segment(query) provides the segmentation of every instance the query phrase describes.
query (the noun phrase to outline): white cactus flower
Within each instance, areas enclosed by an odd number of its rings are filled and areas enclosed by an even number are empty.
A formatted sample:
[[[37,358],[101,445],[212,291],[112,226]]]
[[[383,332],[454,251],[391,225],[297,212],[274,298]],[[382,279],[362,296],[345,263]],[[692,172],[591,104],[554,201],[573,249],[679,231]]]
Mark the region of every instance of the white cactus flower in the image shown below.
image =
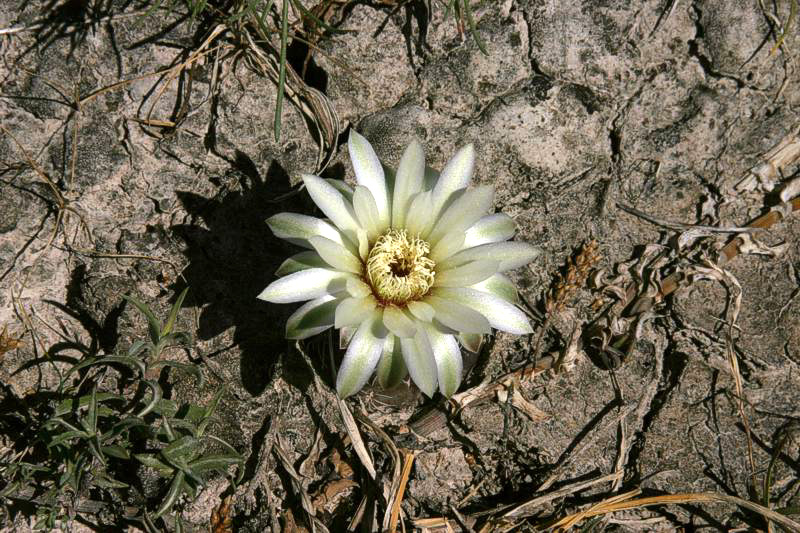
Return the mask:
[[[527,243],[508,242],[516,230],[513,220],[505,214],[488,214],[493,205],[494,187],[467,188],[473,175],[475,156],[472,144],[461,148],[438,175],[425,167],[423,148],[416,140],[407,147],[394,174],[386,172],[367,139],[352,131],[348,145],[357,183],[355,189],[343,182],[305,174],[302,178],[310,195],[327,220],[288,212],[273,216],[266,222],[276,236],[309,249],[288,259],[277,269],[278,278],[257,297],[272,303],[306,302],[287,321],[286,338],[304,339],[332,327],[354,331],[337,376],[337,392],[342,399],[360,390],[375,370],[381,385],[388,388],[408,375],[428,397],[438,388],[448,398],[458,389],[462,378],[462,361],[459,343],[475,352],[481,336],[493,328],[518,335],[533,332],[527,318],[517,306],[517,293],[512,283],[501,272],[528,264],[540,251]]]

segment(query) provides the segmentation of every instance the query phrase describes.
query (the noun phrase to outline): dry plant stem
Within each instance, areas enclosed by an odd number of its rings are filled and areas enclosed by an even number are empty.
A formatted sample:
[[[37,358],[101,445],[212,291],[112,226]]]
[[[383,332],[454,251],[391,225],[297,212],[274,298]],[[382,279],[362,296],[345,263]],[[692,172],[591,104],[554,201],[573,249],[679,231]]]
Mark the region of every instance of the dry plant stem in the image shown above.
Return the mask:
[[[649,296],[643,296],[633,304],[632,310],[647,309],[652,307],[653,302],[662,300],[667,296],[679,288],[681,279],[678,274],[671,274],[661,281],[659,291],[655,297]],[[750,230],[767,229],[783,219],[783,214],[779,210],[773,209],[756,219],[747,226]],[[718,257],[718,263],[721,267],[740,253],[740,248],[744,242],[741,238],[737,236],[728,242],[720,251]],[[800,197],[796,197],[786,204],[794,212],[800,210]],[[633,283],[627,290],[626,297],[629,302],[636,294],[637,286]]]
[[[107,22],[112,22],[138,16],[145,15],[150,9],[143,10],[127,13],[123,13],[115,15],[111,15],[84,22],[70,24],[73,28],[82,27],[100,24]],[[35,31],[50,27],[53,23],[41,23],[28,26],[5,28],[0,29],[0,36],[7,35],[12,35],[24,32]]]
[[[400,479],[400,483],[396,494],[393,498],[393,503],[391,507],[391,512],[388,531],[392,533],[396,532],[397,523],[399,518],[400,508],[404,494],[405,489],[415,457],[415,453],[407,450],[403,450],[404,460]]]
[[[549,493],[532,499],[515,507],[501,516],[504,518],[522,518],[533,515],[538,507],[556,499],[568,496],[577,492],[593,486],[622,479],[623,471],[620,471],[590,480],[571,484]]]
[[[590,511],[586,511],[567,516],[552,526],[556,531],[564,531],[580,520],[588,517],[612,513],[618,511],[642,508],[657,505],[714,502],[730,503],[759,514],[791,531],[800,531],[800,523],[772,510],[755,503],[731,495],[711,492],[703,492],[699,493],[683,493],[640,498],[635,500],[617,501],[608,501],[603,505],[599,505]]]

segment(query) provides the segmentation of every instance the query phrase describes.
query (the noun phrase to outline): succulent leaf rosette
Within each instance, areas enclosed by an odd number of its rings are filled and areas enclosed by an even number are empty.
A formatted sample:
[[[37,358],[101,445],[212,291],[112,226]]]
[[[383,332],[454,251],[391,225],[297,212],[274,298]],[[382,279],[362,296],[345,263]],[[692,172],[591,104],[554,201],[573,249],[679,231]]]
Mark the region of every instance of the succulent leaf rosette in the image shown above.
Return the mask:
[[[275,304],[308,301],[287,319],[286,338],[305,339],[335,326],[350,341],[337,376],[336,390],[342,399],[360,390],[375,371],[382,387],[391,387],[409,374],[416,385],[429,397],[438,389],[447,398],[458,389],[462,376],[461,346],[476,352],[481,336],[495,329],[516,334],[532,333],[528,319],[517,306],[517,291],[503,272],[527,264],[539,254],[538,249],[524,242],[509,242],[515,231],[514,220],[502,213],[491,214],[494,196],[493,186],[468,187],[474,172],[475,156],[471,144],[460,149],[439,174],[426,168],[422,145],[415,141],[407,147],[395,172],[385,170],[368,140],[354,131],[347,142],[357,184],[353,189],[343,181],[304,175],[303,180],[308,193],[327,219],[283,212],[266,221],[276,236],[308,249],[289,258],[277,270],[278,277],[258,297]]]

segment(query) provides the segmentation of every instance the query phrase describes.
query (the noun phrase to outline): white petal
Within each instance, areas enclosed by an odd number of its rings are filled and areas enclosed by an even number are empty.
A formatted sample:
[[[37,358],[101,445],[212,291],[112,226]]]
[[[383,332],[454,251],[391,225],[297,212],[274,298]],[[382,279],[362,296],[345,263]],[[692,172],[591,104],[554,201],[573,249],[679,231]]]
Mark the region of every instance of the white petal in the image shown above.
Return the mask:
[[[353,275],[337,271],[323,268],[310,268],[283,277],[273,282],[259,294],[257,298],[274,303],[289,303],[303,301],[337,293],[345,289],[347,279]]]
[[[369,189],[363,186],[356,186],[353,197],[353,205],[356,216],[361,225],[366,231],[369,238],[374,238],[385,229],[381,224],[377,206],[374,198]]]
[[[338,373],[336,387],[339,398],[345,398],[359,391],[367,381],[374,370],[382,353],[385,342],[386,331],[380,324],[380,313],[376,311],[373,315],[360,326],[351,340]]]
[[[422,392],[428,397],[432,397],[435,392],[437,383],[437,368],[435,358],[428,338],[424,330],[420,329],[414,338],[399,339],[401,344],[403,358],[413,381]]]
[[[434,281],[434,287],[464,287],[472,285],[485,280],[495,274],[499,266],[498,261],[484,260],[479,260],[436,273]]]
[[[335,317],[334,326],[338,329],[348,326],[360,325],[373,311],[377,306],[377,302],[373,296],[370,295],[362,298],[354,297],[344,298],[338,305],[335,310]]]
[[[465,235],[462,229],[457,231],[449,232],[440,239],[432,249],[429,256],[434,262],[438,263],[450,257],[464,248]]]
[[[460,149],[450,160],[443,169],[439,177],[433,192],[433,203],[434,211],[437,213],[447,201],[452,193],[467,186],[470,182],[474,171],[475,159],[475,152],[472,144],[468,144]]]
[[[309,241],[319,255],[326,263],[335,269],[352,273],[358,275],[362,274],[363,268],[361,261],[346,248],[344,246],[324,237],[317,236],[309,238]]]
[[[432,306],[435,311],[435,318],[447,327],[459,332],[472,333],[491,333],[491,327],[489,321],[480,313],[465,305],[442,298],[435,295],[430,295],[426,297],[425,302]]]
[[[348,142],[349,154],[353,165],[357,183],[368,188],[372,194],[376,202],[381,223],[384,228],[389,226],[390,218],[390,209],[384,172],[380,162],[371,145],[366,139],[355,131],[351,130]]]
[[[306,303],[302,306],[289,317],[286,324],[286,338],[291,339],[304,339],[322,332],[334,325],[334,314],[339,301],[331,296],[324,296]]]
[[[464,231],[476,222],[492,208],[495,191],[493,186],[483,186],[463,191],[440,215],[427,239],[434,246],[446,233],[460,231]]]
[[[460,347],[454,336],[440,332],[435,327],[426,325],[425,330],[429,338],[434,355],[437,367],[437,373],[439,388],[440,392],[448,399],[456,391],[461,383],[463,368],[463,364]]]
[[[462,346],[469,351],[473,353],[478,353],[481,347],[483,336],[478,334],[462,333],[458,335],[458,339]]]
[[[409,208],[411,199],[413,195],[422,191],[425,170],[424,151],[422,145],[415,139],[409,145],[404,152],[398,165],[392,203],[392,227],[399,228],[405,227],[406,216]]]
[[[313,248],[307,240],[313,236],[322,236],[332,240],[341,244],[344,242],[340,233],[333,225],[321,219],[314,217],[293,213],[279,213],[266,220],[268,226],[275,236],[306,248]]]
[[[432,225],[434,216],[430,191],[417,194],[412,199],[411,204],[406,218],[406,222],[405,226],[410,236],[414,237],[419,235],[423,238],[426,236]]]
[[[515,285],[505,275],[497,273],[485,280],[470,286],[480,291],[488,292],[500,297],[513,304],[518,304],[520,300]]]
[[[355,234],[359,226],[354,213],[352,206],[348,200],[343,196],[341,192],[331,185],[325,180],[316,176],[305,174],[302,177],[308,191],[314,202],[320,209],[333,223],[336,227],[347,235],[349,239],[356,243]]]
[[[352,187],[348,184],[342,180],[336,179],[325,178],[325,181],[340,192],[348,201],[352,202],[354,192]]]
[[[354,277],[349,277],[346,281],[345,289],[351,296],[356,297],[362,298],[372,294],[372,289],[365,283],[359,279]]]
[[[321,258],[317,252],[309,250],[295,254],[284,261],[278,268],[275,273],[276,276],[281,277],[292,273],[311,268],[327,268],[328,264]]]
[[[379,361],[376,372],[380,386],[385,389],[391,388],[397,385],[408,374],[403,358],[400,340],[396,338],[393,334],[389,334],[386,339],[383,350],[383,353]]]
[[[425,322],[431,322],[435,316],[435,312],[432,306],[421,301],[412,301],[407,304],[407,306],[412,315],[418,319]]]
[[[418,328],[414,321],[407,316],[404,312],[395,306],[385,306],[383,316],[383,323],[395,336],[402,338],[409,338],[414,336]]]
[[[492,294],[468,288],[442,288],[434,290],[435,295],[451,302],[455,301],[468,306],[487,318],[492,327],[502,331],[517,334],[528,334],[533,332],[526,315],[514,305]]]
[[[337,328],[339,331],[339,349],[346,350],[350,342],[355,334],[357,327],[346,326],[341,328]]]
[[[482,260],[495,260],[501,262],[497,272],[509,270],[528,264],[541,253],[540,249],[523,242],[501,242],[480,245],[476,247],[465,249],[437,264],[437,269],[446,269],[461,265],[471,261]]]
[[[469,248],[488,243],[501,242],[510,239],[515,233],[516,226],[513,220],[507,215],[503,213],[496,213],[482,217],[466,230],[464,247]]]

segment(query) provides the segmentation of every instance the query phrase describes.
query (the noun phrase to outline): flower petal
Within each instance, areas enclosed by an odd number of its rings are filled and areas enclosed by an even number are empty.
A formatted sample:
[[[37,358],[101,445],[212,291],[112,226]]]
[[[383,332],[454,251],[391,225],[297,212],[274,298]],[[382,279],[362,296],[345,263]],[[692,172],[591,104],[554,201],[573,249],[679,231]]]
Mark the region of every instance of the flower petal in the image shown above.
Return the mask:
[[[268,226],[275,236],[306,248],[313,248],[307,240],[313,236],[322,236],[332,240],[341,244],[344,242],[340,233],[333,225],[321,219],[314,217],[293,213],[279,213],[266,220]]]
[[[278,268],[275,273],[276,276],[281,277],[292,273],[311,268],[327,268],[328,264],[323,260],[317,252],[311,250],[298,253],[285,260]]]
[[[325,178],[325,181],[340,192],[348,201],[352,202],[354,191],[352,187],[343,180],[335,179]]]
[[[516,229],[516,224],[509,216],[503,213],[495,213],[483,217],[466,230],[464,247],[469,248],[488,243],[499,242],[505,241],[513,237]]]
[[[355,277],[349,277],[346,281],[345,289],[351,296],[361,298],[365,297],[372,294],[372,290],[369,285],[368,285],[361,280]]]
[[[390,222],[390,208],[384,172],[380,162],[371,145],[365,138],[355,131],[351,130],[348,141],[348,147],[356,178],[357,183],[368,188],[374,198],[377,205],[380,221],[383,228],[388,227]]]
[[[450,232],[440,239],[436,245],[432,249],[429,256],[434,262],[438,263],[464,249],[464,244],[465,236],[463,230],[457,230],[459,231]]]
[[[405,377],[408,374],[402,354],[401,343],[393,334],[389,334],[386,338],[382,355],[379,361],[376,372],[380,386],[385,389],[391,388],[399,384]]]
[[[306,303],[294,312],[288,319],[286,325],[286,337],[289,339],[304,339],[322,332],[334,325],[334,314],[339,302],[335,297],[326,295]]]
[[[472,285],[485,280],[493,275],[497,272],[499,265],[498,261],[486,260],[479,260],[446,270],[437,272],[434,281],[434,287],[464,287]]]
[[[316,176],[305,174],[302,177],[308,191],[314,202],[320,209],[333,223],[338,229],[345,233],[350,240],[357,243],[355,236],[356,232],[359,228],[352,206],[339,190],[331,185],[325,180]]]
[[[477,334],[462,333],[458,335],[458,339],[462,346],[469,351],[473,353],[479,353],[484,336]]]
[[[456,302],[451,301],[434,295],[428,295],[425,299],[425,303],[431,305],[435,311],[435,318],[444,325],[458,332],[471,333],[491,333],[491,328],[490,323],[485,316],[471,308]],[[440,291],[445,289],[437,289]]]
[[[494,186],[481,186],[476,188],[463,191],[440,215],[427,239],[434,246],[446,233],[460,231],[464,231],[471,226],[490,210],[493,204],[495,191]]]
[[[362,298],[351,297],[341,300],[335,310],[335,315],[334,326],[338,329],[348,326],[360,325],[373,311],[377,306],[377,302],[373,296],[370,295]]]
[[[273,282],[259,294],[257,298],[274,303],[290,303],[308,300],[335,293],[345,289],[347,279],[353,275],[324,268],[310,268],[283,277]]]
[[[472,144],[468,144],[460,149],[449,161],[443,169],[433,190],[433,202],[434,212],[438,214],[442,207],[450,197],[452,193],[460,189],[467,187],[471,180],[473,175],[475,162],[475,152]]]
[[[502,298],[510,303],[517,304],[520,302],[516,288],[512,282],[505,275],[497,273],[485,280],[470,286],[472,288],[477,290],[491,293]]]
[[[346,352],[341,366],[338,372],[336,386],[339,397],[345,398],[359,391],[367,381],[374,370],[383,351],[385,342],[386,332],[380,323],[380,314],[377,310],[359,327],[351,341]]]
[[[514,305],[495,295],[469,288],[442,288],[434,290],[435,296],[448,300],[450,304],[454,301],[469,307],[487,318],[491,326],[499,330],[515,334],[529,334],[533,331],[525,314]]]
[[[498,272],[509,270],[528,264],[541,253],[540,249],[523,242],[501,242],[480,245],[475,247],[463,250],[437,264],[437,269],[449,269],[475,260],[495,260],[500,262]]]
[[[310,238],[309,241],[321,258],[330,266],[338,270],[360,275],[363,270],[363,266],[360,260],[345,247],[325,237],[316,236]]]
[[[424,238],[432,225],[433,221],[433,212],[431,192],[430,191],[417,194],[412,199],[406,219],[405,227],[411,237],[420,236]]]
[[[385,229],[381,224],[376,202],[369,189],[363,186],[356,186],[353,197],[353,205],[356,216],[362,228],[366,229],[368,237],[374,238]]]
[[[434,355],[437,367],[437,373],[439,388],[440,392],[447,398],[456,392],[461,382],[463,369],[463,364],[460,347],[454,336],[440,332],[434,326],[426,325],[425,330],[429,338]]]
[[[400,228],[405,227],[405,223],[412,196],[422,191],[423,182],[425,174],[425,164],[423,147],[417,140],[413,140],[405,150],[400,160],[396,173],[396,179],[393,193],[391,227]]]
[[[406,366],[413,381],[422,392],[428,397],[432,397],[436,389],[438,372],[435,357],[427,335],[423,329],[419,329],[415,337],[399,339],[401,344],[403,358]]]
[[[404,312],[395,306],[389,306],[384,307],[383,320],[384,325],[396,336],[402,338],[409,338],[414,336],[418,328],[414,321],[407,316]]]
[[[431,322],[435,316],[435,312],[432,306],[421,301],[409,301],[407,306],[412,315],[418,319],[425,322]]]

